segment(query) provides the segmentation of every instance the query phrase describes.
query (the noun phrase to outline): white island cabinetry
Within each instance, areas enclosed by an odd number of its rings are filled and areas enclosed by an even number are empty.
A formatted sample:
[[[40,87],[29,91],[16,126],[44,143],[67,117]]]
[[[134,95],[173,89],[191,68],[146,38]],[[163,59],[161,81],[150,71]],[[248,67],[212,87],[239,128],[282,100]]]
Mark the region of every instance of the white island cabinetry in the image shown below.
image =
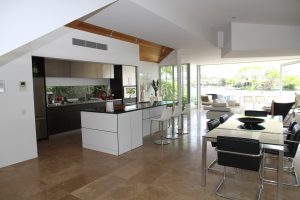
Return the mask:
[[[142,114],[142,110],[135,111],[116,114],[110,113],[86,112],[85,111],[81,112],[82,138],[83,147],[115,155],[119,155],[138,147],[143,145],[143,141]]]

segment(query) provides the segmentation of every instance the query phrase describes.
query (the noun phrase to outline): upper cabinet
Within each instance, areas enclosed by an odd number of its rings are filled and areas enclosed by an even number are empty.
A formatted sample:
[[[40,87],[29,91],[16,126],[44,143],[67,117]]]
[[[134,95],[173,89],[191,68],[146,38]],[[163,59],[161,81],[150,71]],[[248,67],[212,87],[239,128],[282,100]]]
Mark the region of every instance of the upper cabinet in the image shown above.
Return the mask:
[[[70,77],[70,63],[69,61],[63,60],[53,59],[45,58],[45,73],[46,77]]]
[[[98,77],[101,78],[108,78],[113,79],[114,77],[114,65],[108,64],[100,64],[102,65],[98,67]]]
[[[122,68],[122,73],[123,85],[126,86],[131,86],[136,85],[136,67],[134,66],[127,66],[123,65]]]
[[[91,62],[72,61],[53,59],[49,59],[47,58],[45,59],[46,77],[64,77],[85,78],[107,78],[111,79],[114,78],[114,66],[110,64],[97,63]]]
[[[71,64],[71,77],[84,78],[98,78],[98,64],[96,63],[82,62],[72,61]]]

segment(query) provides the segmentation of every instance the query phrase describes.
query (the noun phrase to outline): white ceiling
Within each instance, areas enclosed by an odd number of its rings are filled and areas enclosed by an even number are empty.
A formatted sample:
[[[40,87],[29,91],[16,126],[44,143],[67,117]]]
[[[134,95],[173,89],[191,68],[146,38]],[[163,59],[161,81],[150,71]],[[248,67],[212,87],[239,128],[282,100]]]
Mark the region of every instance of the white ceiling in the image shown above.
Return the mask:
[[[300,26],[300,0],[150,0],[119,0],[119,1],[100,11],[100,12],[85,20],[86,22],[128,34],[177,49],[182,49],[182,62],[186,62],[200,64],[210,64],[240,62],[295,58],[298,56],[280,57],[256,58],[221,58],[221,51],[216,47],[217,39],[217,31],[224,31],[225,27],[233,21],[240,22],[262,24],[291,25]]]

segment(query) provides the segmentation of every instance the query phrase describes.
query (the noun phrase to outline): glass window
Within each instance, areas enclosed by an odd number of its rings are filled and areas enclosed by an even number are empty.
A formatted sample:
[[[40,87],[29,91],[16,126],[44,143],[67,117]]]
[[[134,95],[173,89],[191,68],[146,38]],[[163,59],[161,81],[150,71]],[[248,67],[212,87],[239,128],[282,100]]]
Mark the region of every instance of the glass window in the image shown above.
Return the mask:
[[[295,93],[300,93],[300,61],[296,62],[292,62],[292,63],[283,64],[282,69],[282,101],[291,102],[295,100]]]
[[[280,100],[279,91],[280,74],[279,63],[271,63],[250,63],[242,64],[220,65],[213,65],[201,66],[201,92],[203,95],[208,94],[214,94],[212,97],[224,100],[235,100],[241,104],[246,109],[260,109],[265,106],[270,106],[272,100]]]

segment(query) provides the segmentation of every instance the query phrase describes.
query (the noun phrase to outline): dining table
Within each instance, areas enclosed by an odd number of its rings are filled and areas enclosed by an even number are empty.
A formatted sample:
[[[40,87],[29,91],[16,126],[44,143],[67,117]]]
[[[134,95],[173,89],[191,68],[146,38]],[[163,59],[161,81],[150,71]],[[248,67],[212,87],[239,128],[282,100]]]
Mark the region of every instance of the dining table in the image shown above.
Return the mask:
[[[277,187],[277,200],[283,200],[283,189],[282,185],[283,181],[283,165],[284,147],[284,143],[283,124],[281,116],[273,116],[269,115],[266,117],[253,117],[256,118],[260,118],[265,120],[260,125],[260,127],[264,127],[260,130],[251,130],[240,127],[244,124],[237,119],[247,117],[239,114],[233,114],[227,121],[220,125],[216,128],[208,132],[202,136],[202,159],[201,174],[202,176],[201,181],[202,187],[206,187],[207,169],[207,142],[216,142],[218,136],[238,137],[242,138],[246,138],[259,140],[262,145],[264,149],[271,149],[279,151],[277,160],[278,164],[277,177],[278,182]]]

